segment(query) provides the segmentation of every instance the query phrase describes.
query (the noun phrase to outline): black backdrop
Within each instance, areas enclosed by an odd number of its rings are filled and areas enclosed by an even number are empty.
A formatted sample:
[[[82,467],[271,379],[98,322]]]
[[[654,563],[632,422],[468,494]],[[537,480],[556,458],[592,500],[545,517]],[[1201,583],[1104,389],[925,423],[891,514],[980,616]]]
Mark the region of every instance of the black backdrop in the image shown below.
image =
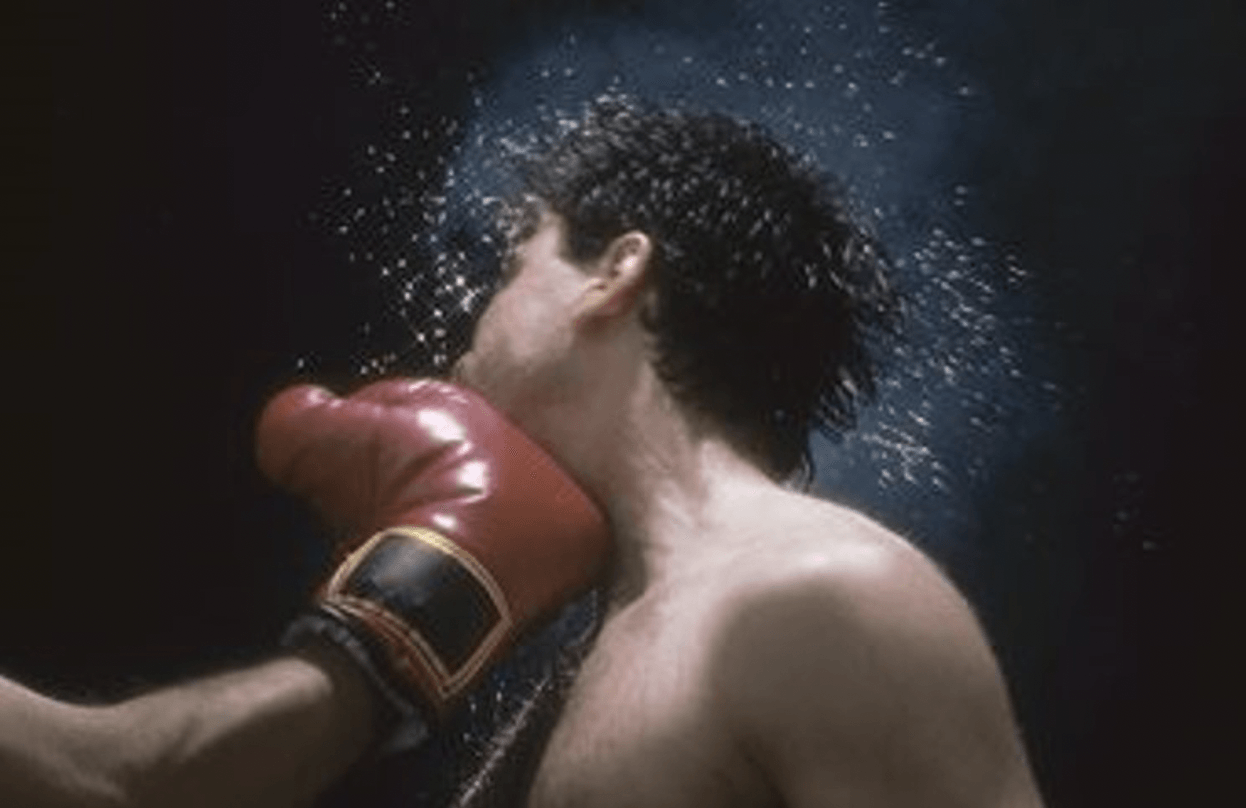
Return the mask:
[[[336,48],[324,3],[132,3],[123,8],[73,1],[29,13],[4,31],[8,92],[4,227],[5,529],[0,547],[0,671],[67,696],[108,697],[263,654],[315,574],[320,548],[299,509],[268,491],[250,464],[250,429],[262,397],[289,377],[294,356],[316,352],[326,375],[346,377],[364,344],[359,328],[383,305],[381,287],[345,267],[340,248],[307,213],[323,209],[332,187],[357,169],[352,162],[375,109],[360,101],[355,65]],[[1157,805],[1211,795],[1236,748],[1221,732],[1240,711],[1225,649],[1242,640],[1232,558],[1241,530],[1234,508],[1238,496],[1239,234],[1246,180],[1242,14],[1232,2],[1017,2],[997,4],[899,3],[992,88],[1000,130],[976,145],[971,174],[992,210],[991,231],[1019,246],[1040,275],[1040,294],[1078,334],[1061,348],[1066,384],[1079,390],[1080,407],[1053,445],[1077,445],[1093,465],[1139,469],[1141,513],[1124,535],[1078,538],[1076,568],[1088,593],[1055,666],[1015,670],[1021,712],[1044,787],[1055,805]],[[465,71],[484,69],[516,36],[568,13],[636,11],[643,3],[458,1],[420,3],[426,37],[410,54],[409,72],[424,79],[423,109],[456,115],[467,105]],[[997,638],[1006,660],[1026,660],[1024,634]],[[1099,648],[1095,632],[1109,632],[1115,641]]]

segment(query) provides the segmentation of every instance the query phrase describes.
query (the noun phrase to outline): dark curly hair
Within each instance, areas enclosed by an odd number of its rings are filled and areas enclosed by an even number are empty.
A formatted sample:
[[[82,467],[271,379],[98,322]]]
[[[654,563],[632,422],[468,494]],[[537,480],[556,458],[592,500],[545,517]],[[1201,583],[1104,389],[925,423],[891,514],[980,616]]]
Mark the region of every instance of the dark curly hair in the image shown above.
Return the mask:
[[[524,237],[543,208],[565,220],[569,257],[582,262],[599,256],[614,238],[633,229],[646,233],[655,244],[650,277],[656,289],[656,305],[645,311],[643,321],[654,337],[654,368],[678,402],[710,417],[739,446],[777,478],[812,469],[807,437],[814,428],[833,435],[853,425],[858,402],[875,394],[875,340],[897,333],[900,306],[888,280],[889,261],[879,242],[851,218],[840,184],[788,150],[758,126],[723,115],[651,107],[628,98],[608,97],[591,104],[582,118],[553,135],[520,163],[521,193],[511,212],[520,211],[511,241]]]

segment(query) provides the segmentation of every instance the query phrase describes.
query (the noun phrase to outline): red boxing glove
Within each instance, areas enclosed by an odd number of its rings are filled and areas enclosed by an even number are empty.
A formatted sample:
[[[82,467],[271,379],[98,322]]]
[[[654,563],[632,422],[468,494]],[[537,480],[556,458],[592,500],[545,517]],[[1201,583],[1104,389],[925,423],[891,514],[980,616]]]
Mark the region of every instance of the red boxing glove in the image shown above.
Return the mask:
[[[344,399],[322,388],[302,384],[280,393],[267,406],[257,427],[259,468],[274,482],[313,504],[333,525],[346,531],[337,548],[339,567],[319,591],[315,608],[293,626],[295,636],[313,633],[337,641],[362,663],[388,700],[409,700],[438,717],[513,643],[515,636],[592,584],[607,558],[609,539],[604,516],[552,458],[473,391],[431,380],[393,379],[372,384]]]

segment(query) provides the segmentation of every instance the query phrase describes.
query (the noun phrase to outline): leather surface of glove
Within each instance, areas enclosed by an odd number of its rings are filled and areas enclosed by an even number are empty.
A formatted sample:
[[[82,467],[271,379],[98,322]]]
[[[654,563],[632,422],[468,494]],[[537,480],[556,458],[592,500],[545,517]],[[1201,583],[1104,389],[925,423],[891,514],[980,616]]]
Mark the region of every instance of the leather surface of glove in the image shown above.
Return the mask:
[[[413,691],[435,715],[444,712],[530,624],[548,615],[594,583],[609,553],[608,529],[601,511],[551,457],[472,390],[433,380],[393,379],[371,384],[345,399],[312,384],[281,391],[264,410],[256,433],[259,468],[274,482],[311,503],[341,535],[336,547],[338,566],[318,593],[313,620],[337,624],[327,634],[346,630],[379,669],[383,682],[408,698]]]

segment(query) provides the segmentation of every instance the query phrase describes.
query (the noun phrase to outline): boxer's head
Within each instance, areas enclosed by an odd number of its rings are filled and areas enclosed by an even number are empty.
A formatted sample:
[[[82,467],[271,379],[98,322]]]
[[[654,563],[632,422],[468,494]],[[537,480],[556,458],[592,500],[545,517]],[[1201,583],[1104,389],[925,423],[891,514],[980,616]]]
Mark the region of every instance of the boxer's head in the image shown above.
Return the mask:
[[[787,476],[808,460],[808,432],[814,428],[832,431],[852,426],[858,401],[873,394],[875,373],[870,350],[874,337],[894,332],[899,306],[887,280],[888,261],[879,244],[852,221],[836,183],[754,126],[720,115],[649,109],[628,101],[609,99],[597,102],[576,125],[565,129],[522,167],[523,193],[511,206],[511,241],[520,251],[555,246],[568,265],[591,266],[629,232],[646,236],[646,297],[640,318],[651,336],[653,367],[676,400],[710,419],[775,476]],[[558,220],[561,243],[547,245],[550,218]]]

